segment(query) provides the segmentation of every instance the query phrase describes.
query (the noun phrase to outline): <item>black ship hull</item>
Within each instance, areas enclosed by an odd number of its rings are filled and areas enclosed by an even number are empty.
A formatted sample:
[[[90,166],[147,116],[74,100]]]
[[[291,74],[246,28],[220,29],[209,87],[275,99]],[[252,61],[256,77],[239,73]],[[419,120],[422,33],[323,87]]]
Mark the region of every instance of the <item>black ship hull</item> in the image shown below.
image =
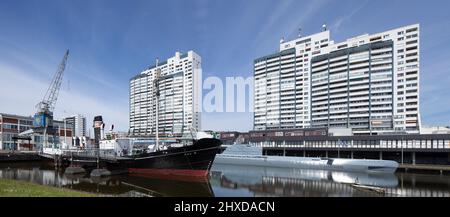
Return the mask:
[[[219,139],[206,138],[195,141],[192,145],[180,147],[154,152],[129,159],[121,160],[120,165],[128,169],[129,175],[145,176],[149,176],[153,178],[176,179],[182,180],[203,181],[207,178],[215,157],[219,150],[221,143]]]

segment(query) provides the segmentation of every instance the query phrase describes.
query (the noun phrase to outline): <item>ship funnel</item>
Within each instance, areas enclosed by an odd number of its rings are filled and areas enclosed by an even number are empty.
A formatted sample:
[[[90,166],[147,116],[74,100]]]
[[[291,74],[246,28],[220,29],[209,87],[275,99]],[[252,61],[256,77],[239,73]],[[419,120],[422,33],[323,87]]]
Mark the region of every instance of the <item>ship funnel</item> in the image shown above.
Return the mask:
[[[94,137],[95,139],[94,146],[97,147],[99,146],[99,140],[103,139],[102,134],[102,128],[104,128],[104,124],[103,121],[102,116],[96,116],[95,118],[94,116],[94,121],[93,125],[94,129]]]

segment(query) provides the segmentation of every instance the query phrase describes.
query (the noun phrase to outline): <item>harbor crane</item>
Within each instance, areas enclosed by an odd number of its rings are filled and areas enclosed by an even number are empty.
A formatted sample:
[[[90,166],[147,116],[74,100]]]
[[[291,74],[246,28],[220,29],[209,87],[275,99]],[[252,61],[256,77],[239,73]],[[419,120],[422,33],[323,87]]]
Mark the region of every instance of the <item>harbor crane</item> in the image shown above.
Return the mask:
[[[35,132],[40,132],[45,134],[49,133],[50,134],[54,134],[56,130],[53,127],[53,113],[58,96],[62,81],[64,72],[69,54],[69,50],[67,50],[59,66],[57,71],[54,76],[48,89],[41,102],[36,105],[37,111],[34,116],[34,120],[33,125]]]

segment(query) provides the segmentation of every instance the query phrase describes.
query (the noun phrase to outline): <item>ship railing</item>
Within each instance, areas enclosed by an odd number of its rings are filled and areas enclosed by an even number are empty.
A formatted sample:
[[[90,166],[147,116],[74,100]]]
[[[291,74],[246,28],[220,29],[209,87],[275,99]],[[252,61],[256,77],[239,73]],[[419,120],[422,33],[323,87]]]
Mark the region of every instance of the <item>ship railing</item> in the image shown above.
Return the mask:
[[[84,149],[82,150],[63,150],[62,153],[63,156],[74,158],[92,158],[92,159],[96,158],[109,160],[113,160],[113,161],[117,160],[117,153],[113,150],[93,149]]]

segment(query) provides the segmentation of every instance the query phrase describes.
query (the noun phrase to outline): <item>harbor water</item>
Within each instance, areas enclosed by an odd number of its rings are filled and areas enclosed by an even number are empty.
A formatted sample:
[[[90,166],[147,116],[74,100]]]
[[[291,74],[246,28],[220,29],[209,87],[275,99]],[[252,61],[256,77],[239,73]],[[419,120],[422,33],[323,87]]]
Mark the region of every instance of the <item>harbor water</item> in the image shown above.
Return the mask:
[[[240,166],[214,164],[211,170],[209,181],[203,182],[197,182],[177,180],[159,179],[150,176],[126,175],[121,175],[102,178],[91,178],[88,174],[76,175],[66,175],[61,171],[55,170],[51,165],[38,162],[34,163],[0,163],[0,178],[20,180],[46,185],[60,187],[82,191],[96,193],[107,196],[132,196],[169,197],[173,196],[188,197],[253,197],[276,196],[299,197],[350,197],[354,196],[371,197],[412,197],[450,197],[450,176],[442,175],[405,173],[386,174],[354,173],[314,170]]]

